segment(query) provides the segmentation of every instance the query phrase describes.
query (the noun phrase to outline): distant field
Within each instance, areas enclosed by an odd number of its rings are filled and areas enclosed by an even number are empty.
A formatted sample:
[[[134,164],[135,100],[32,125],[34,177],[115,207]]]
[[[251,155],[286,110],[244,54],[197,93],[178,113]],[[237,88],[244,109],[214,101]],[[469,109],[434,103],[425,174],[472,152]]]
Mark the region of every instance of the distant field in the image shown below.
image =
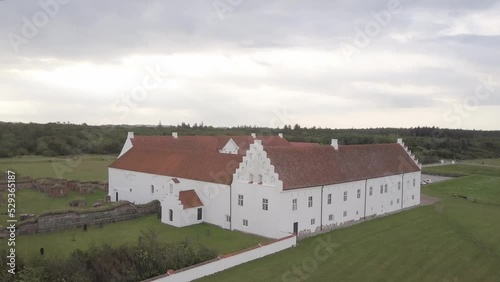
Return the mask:
[[[21,189],[16,192],[16,213],[18,220],[20,214],[29,214],[33,213],[38,215],[44,212],[60,210],[69,210],[70,208],[69,203],[76,199],[83,199],[87,201],[87,207],[92,207],[93,204],[99,200],[105,198],[107,194],[101,190],[96,190],[92,193],[88,195],[82,195],[72,191],[70,191],[66,197],[57,198],[51,197],[47,194],[31,189]],[[8,219],[6,214],[0,214],[0,225],[4,225],[7,219]],[[7,199],[7,192],[6,191],[2,192],[2,199]],[[1,211],[2,213],[6,213],[6,207],[4,204]]]
[[[463,176],[476,174],[494,176],[500,176],[500,167],[488,166],[477,165],[465,164],[456,164],[452,165],[444,165],[440,166],[424,167],[422,173],[427,174],[439,175],[446,176]]]
[[[427,185],[422,189],[423,193],[439,198],[439,202],[430,206],[419,207],[414,209],[300,241],[297,247],[231,269],[198,281],[233,281],[236,276],[238,281],[281,281],[285,282],[312,281],[444,281],[452,282],[471,281],[500,281],[500,202],[500,171],[485,169],[476,170],[470,166],[453,165],[446,167],[444,171],[458,173],[482,173],[487,174],[470,176]],[[315,257],[316,250],[325,250],[319,240],[334,243],[333,252],[326,257]],[[452,197],[452,193],[466,196],[468,200]],[[478,202],[472,202],[470,198],[476,198]]]
[[[221,254],[224,254],[233,252],[268,241],[267,239],[238,232],[221,229],[212,225],[202,224],[181,228],[174,227],[161,223],[159,219],[154,215],[149,216],[137,219],[104,225],[102,229],[95,227],[91,227],[85,232],[81,229],[73,229],[57,232],[18,236],[16,240],[17,254],[21,257],[27,259],[39,256],[39,250],[42,246],[45,250],[45,256],[50,257],[66,257],[72,252],[77,249],[86,249],[93,244],[97,245],[105,243],[115,246],[126,244],[136,244],[141,230],[145,231],[150,230],[158,232],[159,237],[166,242],[184,241],[193,242],[198,242],[215,249]],[[0,239],[0,248],[5,249],[7,244]]]
[[[475,164],[496,166],[500,167],[500,159],[479,159],[475,160],[471,160],[465,161],[467,163]]]
[[[0,171],[14,170],[19,176],[28,176],[34,178],[61,178],[70,180],[87,181],[97,181],[106,182],[108,177],[107,168],[116,158],[116,156],[96,155],[84,155],[77,158],[71,157],[55,157],[51,158],[36,156],[19,157],[4,159],[0,159]]]

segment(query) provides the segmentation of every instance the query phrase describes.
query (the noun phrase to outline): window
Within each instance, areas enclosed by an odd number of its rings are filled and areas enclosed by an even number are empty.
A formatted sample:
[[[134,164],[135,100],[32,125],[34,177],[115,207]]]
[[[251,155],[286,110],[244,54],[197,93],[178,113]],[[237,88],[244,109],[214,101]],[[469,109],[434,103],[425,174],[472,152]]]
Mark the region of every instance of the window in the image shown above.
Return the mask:
[[[243,226],[248,226],[248,220],[244,219],[243,220]]]
[[[151,185],[151,193],[154,193],[154,185]]]
[[[332,193],[328,194],[327,199],[327,204],[331,204],[332,202],[332,194],[330,194]]]
[[[412,195],[412,200],[416,199],[415,198],[415,195]]]
[[[391,200],[390,204],[392,207],[393,203],[393,200]]]
[[[401,182],[398,182],[398,190],[401,190]]]
[[[253,183],[254,179],[253,178],[253,174],[249,174],[249,183]]]
[[[372,196],[373,192],[373,187],[370,187],[369,192],[369,196]]]
[[[258,177],[258,184],[262,184],[263,182],[263,177],[264,176],[260,175]]]
[[[297,210],[297,199],[292,199],[292,210]]]
[[[399,204],[400,200],[398,198],[397,200],[397,204]]]
[[[308,207],[312,207],[313,205],[313,197],[311,196],[309,196],[308,201]]]
[[[169,221],[173,221],[173,210],[171,209],[169,209]]]
[[[315,219],[313,219],[315,218],[311,219],[311,225],[314,225],[315,223]]]
[[[343,217],[346,217],[347,215],[347,211],[344,211],[343,213]]]
[[[169,185],[170,193],[173,193],[173,184],[171,184]]]
[[[414,179],[413,179],[413,186],[414,188],[416,184],[416,180]]]
[[[380,194],[383,194],[383,185],[380,185]]]
[[[388,189],[388,185],[386,184],[385,183],[384,192],[387,193]]]
[[[226,215],[226,221],[229,222],[231,221],[231,217],[228,215]]]
[[[268,209],[268,199],[262,199],[262,209],[267,211]]]
[[[243,199],[244,201],[243,195],[238,195],[238,204],[239,206],[243,206]]]
[[[347,201],[347,191],[344,191],[343,198],[344,201]]]
[[[197,211],[197,220],[202,220],[202,208],[198,208]]]
[[[333,221],[334,218],[333,214],[330,214],[329,217],[329,221]]]
[[[357,192],[357,197],[358,199],[361,198],[361,189],[358,189]]]

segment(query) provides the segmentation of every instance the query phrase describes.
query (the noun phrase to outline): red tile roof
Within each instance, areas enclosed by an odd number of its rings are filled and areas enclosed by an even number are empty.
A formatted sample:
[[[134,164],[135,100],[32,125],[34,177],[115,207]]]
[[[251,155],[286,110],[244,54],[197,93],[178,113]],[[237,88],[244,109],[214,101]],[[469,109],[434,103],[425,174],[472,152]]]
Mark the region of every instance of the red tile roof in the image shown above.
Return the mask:
[[[299,143],[294,145],[286,140],[277,136],[257,137],[261,140],[271,162],[283,183],[283,189],[290,189],[340,183],[419,171],[420,169],[399,144],[354,145],[342,146],[337,150],[330,146]],[[128,170],[160,175],[183,178],[228,185],[232,183],[233,174],[241,162],[244,152],[255,139],[250,136],[180,136],[176,139],[170,136],[138,136],[132,139],[134,146],[121,157],[111,164],[110,168]],[[226,144],[231,137],[240,147],[240,154],[235,155],[218,153],[218,149]]]
[[[133,147],[108,167],[113,168],[147,173],[202,181],[228,185],[232,183],[232,178],[235,170],[238,166],[242,159],[242,155],[224,154],[217,152],[208,152],[181,150],[165,150],[156,148],[148,149],[137,147]]]
[[[339,151],[330,146],[301,146],[279,147],[267,148],[266,150],[271,162],[283,183],[283,190],[340,183],[374,178],[419,171],[420,169],[399,144],[394,143],[392,144],[360,145],[339,146]]]
[[[264,147],[285,146],[290,146],[290,143],[286,139],[275,136],[257,136],[257,138],[253,138],[252,136],[179,136],[178,138],[174,138],[171,136],[136,136],[131,139],[133,147],[149,149],[154,148],[177,150],[186,150],[210,152],[217,152],[227,144],[231,138],[237,144],[240,149],[238,153],[244,155],[249,148],[249,145],[253,143],[255,139],[262,140],[262,144]]]
[[[193,208],[203,206],[203,204],[195,191],[196,190],[188,190],[186,191],[180,191],[179,194],[179,199],[184,209],[191,208]]]
[[[321,145],[317,143],[303,142],[290,142],[290,145],[293,146],[309,146],[307,147],[315,146],[319,146]]]

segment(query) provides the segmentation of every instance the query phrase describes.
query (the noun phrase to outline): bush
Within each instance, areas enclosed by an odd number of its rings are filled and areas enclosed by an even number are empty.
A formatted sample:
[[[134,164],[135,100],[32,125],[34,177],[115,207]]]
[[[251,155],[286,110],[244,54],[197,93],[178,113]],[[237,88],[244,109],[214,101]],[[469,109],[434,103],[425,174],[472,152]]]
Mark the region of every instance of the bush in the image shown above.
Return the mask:
[[[0,281],[33,281],[37,282],[52,281],[73,281],[77,282],[92,281],[139,281],[163,274],[169,269],[180,269],[215,258],[218,254],[215,250],[196,244],[187,244],[186,242],[166,243],[160,241],[157,233],[150,230],[141,232],[136,246],[126,245],[114,248],[108,245],[92,246],[86,251],[78,250],[74,251],[68,259],[46,259],[42,257],[36,258],[25,267],[22,261],[18,262],[17,276],[12,277],[4,270],[0,276]],[[5,251],[2,251],[0,261],[4,266],[6,256]]]

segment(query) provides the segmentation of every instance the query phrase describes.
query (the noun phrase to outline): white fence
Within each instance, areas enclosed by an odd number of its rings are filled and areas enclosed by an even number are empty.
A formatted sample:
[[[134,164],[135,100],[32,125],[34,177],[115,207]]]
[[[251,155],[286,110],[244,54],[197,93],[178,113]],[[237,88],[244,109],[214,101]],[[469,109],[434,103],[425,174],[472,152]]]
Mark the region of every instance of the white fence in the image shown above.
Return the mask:
[[[292,247],[296,245],[296,235],[290,235],[290,236],[251,248],[240,252],[223,256],[216,259],[175,272],[171,271],[167,274],[146,280],[148,282],[156,281],[157,282],[179,282],[190,281],[216,273],[233,267],[245,263]]]

